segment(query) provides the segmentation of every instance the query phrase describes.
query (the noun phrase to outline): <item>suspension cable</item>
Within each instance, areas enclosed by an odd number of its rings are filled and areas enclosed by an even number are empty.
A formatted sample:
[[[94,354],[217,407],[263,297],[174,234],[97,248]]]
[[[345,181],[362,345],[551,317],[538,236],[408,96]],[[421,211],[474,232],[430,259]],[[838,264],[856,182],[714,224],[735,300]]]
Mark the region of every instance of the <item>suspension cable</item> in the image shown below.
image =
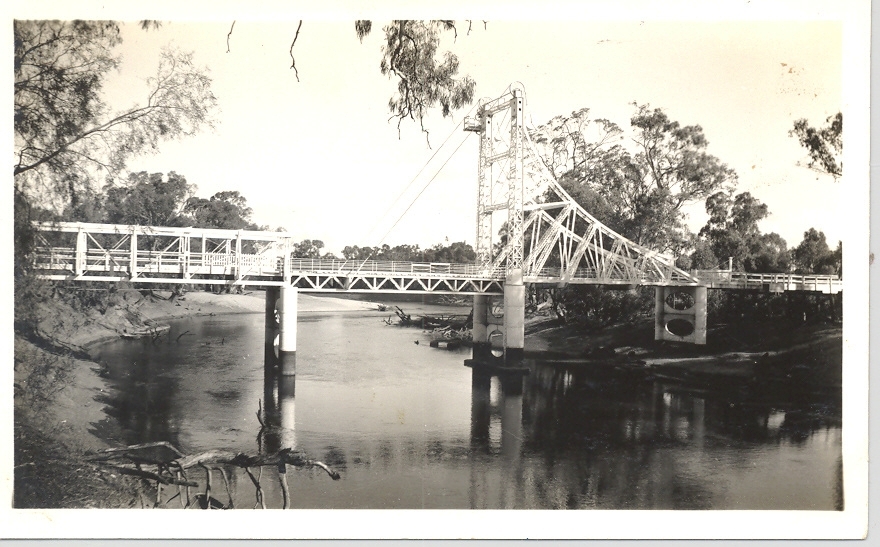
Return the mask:
[[[386,217],[398,202],[410,189],[429,165],[463,124],[466,117],[470,116],[479,105],[479,103],[473,105],[469,111],[462,118],[450,132],[441,145],[425,163],[419,171],[402,191],[398,195],[376,222],[368,233],[371,233],[375,231],[382,219]],[[467,136],[463,139],[452,153],[444,162],[429,181],[422,189],[413,201],[407,207],[390,228],[379,241],[378,245],[382,244],[390,233],[403,217],[408,212],[415,202],[424,192],[464,143],[467,139]],[[370,252],[366,259],[362,261],[356,270],[349,270],[353,272],[359,272],[363,266],[375,253],[375,246]]]
[[[379,241],[380,246],[421,196],[433,182],[444,168],[465,142],[467,142],[469,135],[466,135],[453,152],[443,163],[431,178],[413,199],[402,213],[398,217],[390,228],[386,232]],[[372,257],[375,252],[375,247],[365,260],[360,264],[355,272],[359,271],[368,260]]]

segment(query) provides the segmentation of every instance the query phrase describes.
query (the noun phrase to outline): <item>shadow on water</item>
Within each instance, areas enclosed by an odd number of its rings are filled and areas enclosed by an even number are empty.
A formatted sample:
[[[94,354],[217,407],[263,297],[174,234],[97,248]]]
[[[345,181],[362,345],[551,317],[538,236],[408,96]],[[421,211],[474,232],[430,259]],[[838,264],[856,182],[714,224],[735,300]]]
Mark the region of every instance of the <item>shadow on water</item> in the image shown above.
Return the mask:
[[[301,450],[340,471],[343,480],[330,482],[322,471],[297,470],[287,474],[295,508],[382,508],[821,509],[842,509],[843,498],[839,407],[821,402],[771,404],[721,392],[690,389],[666,381],[608,375],[603,368],[527,362],[530,374],[512,383],[462,367],[462,355],[413,344],[414,331],[387,327],[371,317],[322,317],[302,324],[296,376],[280,376],[273,348],[264,339],[262,317],[193,322],[175,328],[199,333],[175,343],[127,342],[108,349],[101,357],[113,390],[99,397],[121,429],[118,440],[127,444],[166,440],[188,452],[216,448],[271,454],[286,448]],[[241,471],[229,470],[228,479],[236,508],[255,505],[252,480]],[[280,508],[282,496],[275,468],[265,469],[262,482],[265,505]]]

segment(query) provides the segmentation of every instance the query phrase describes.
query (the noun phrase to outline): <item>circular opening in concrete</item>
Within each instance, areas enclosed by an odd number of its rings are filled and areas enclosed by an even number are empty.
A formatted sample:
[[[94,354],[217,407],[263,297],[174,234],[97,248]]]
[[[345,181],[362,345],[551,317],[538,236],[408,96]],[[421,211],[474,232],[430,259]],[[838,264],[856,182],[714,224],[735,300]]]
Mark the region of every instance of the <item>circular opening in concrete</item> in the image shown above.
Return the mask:
[[[694,332],[695,328],[692,322],[678,318],[669,321],[666,325],[666,330],[676,336],[688,336]]]
[[[693,296],[689,294],[681,292],[675,292],[668,295],[665,300],[666,304],[674,310],[683,311],[692,308],[695,304],[695,300]]]
[[[504,351],[503,342],[503,333],[499,331],[495,331],[488,336],[490,345],[490,349],[493,356],[498,357],[502,356]]]

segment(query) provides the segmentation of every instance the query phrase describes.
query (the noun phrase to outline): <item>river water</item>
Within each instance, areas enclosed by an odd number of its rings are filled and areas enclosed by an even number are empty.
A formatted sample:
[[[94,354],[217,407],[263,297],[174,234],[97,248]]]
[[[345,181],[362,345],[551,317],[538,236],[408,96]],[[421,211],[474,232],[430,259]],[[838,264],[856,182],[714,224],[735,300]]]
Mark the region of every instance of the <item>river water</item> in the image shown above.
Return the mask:
[[[155,344],[148,340],[120,341],[101,347],[97,356],[112,389],[100,398],[110,417],[95,429],[126,444],[165,440],[190,454],[215,448],[253,453],[287,447],[298,449],[340,471],[341,480],[334,481],[318,468],[288,471],[292,508],[617,509],[843,509],[840,412],[813,405],[780,407],[730,400],[723,395],[686,391],[659,381],[619,382],[595,377],[587,367],[567,369],[532,361],[520,395],[504,389],[496,378],[476,382],[463,362],[470,350],[449,351],[429,348],[427,333],[383,324],[384,314],[369,311],[299,314],[296,379],[264,384],[263,315],[251,314],[192,318],[173,322],[170,334]],[[246,474],[231,473],[230,486],[237,509],[255,506],[255,490]],[[281,507],[281,491],[276,468],[264,468],[261,482],[267,507]],[[281,424],[261,436],[257,410],[268,402]],[[227,501],[219,474],[213,478],[216,498]],[[418,313],[419,309],[407,303],[407,312]]]

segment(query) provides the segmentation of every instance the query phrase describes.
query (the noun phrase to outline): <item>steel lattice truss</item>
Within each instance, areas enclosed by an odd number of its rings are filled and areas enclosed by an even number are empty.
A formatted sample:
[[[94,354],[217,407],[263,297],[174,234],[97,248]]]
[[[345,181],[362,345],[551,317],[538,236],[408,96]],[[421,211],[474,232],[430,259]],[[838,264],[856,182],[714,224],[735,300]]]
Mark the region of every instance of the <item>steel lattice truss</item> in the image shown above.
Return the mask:
[[[585,210],[565,191],[546,167],[523,125],[523,93],[521,89],[513,89],[502,97],[482,105],[476,119],[468,120],[465,129],[481,134],[477,223],[477,264],[491,269],[504,268],[508,276],[521,271],[524,282],[558,284],[619,284],[682,285],[697,284],[697,279],[685,271],[675,267],[673,259],[632,242],[604,225]],[[493,224],[506,232],[498,243],[493,244]]]
[[[32,257],[33,267],[44,279],[86,281],[130,281],[140,283],[164,283],[197,282],[201,284],[240,284],[281,285],[285,270],[289,268],[290,238],[275,232],[79,223],[57,222],[36,223],[38,245]]]

